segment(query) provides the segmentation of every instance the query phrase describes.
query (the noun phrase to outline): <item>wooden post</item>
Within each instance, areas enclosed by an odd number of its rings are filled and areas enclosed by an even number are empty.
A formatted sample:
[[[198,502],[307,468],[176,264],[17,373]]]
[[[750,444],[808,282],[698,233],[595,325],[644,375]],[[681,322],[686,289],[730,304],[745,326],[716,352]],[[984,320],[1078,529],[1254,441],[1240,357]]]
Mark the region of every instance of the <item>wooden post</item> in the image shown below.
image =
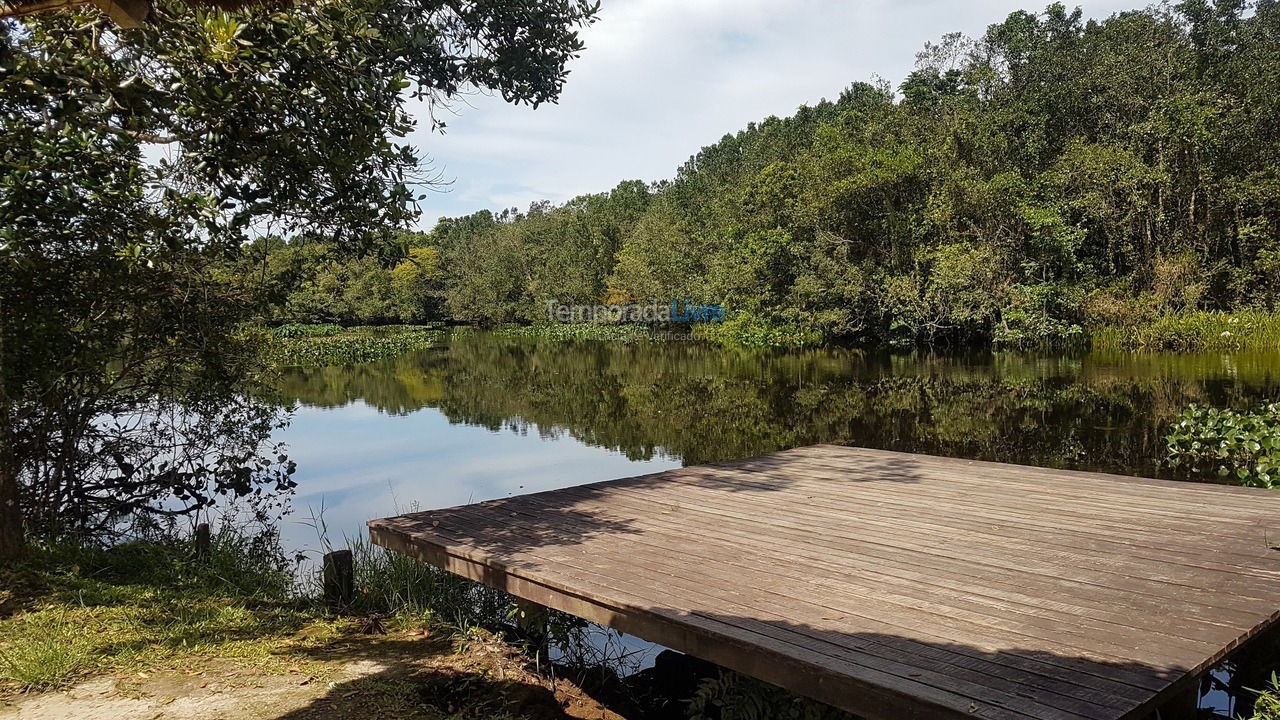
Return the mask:
[[[325,600],[330,609],[336,611],[348,607],[354,599],[354,570],[352,553],[350,549],[331,552],[325,555],[323,559],[323,591]]]
[[[209,523],[199,523],[195,529],[194,542],[195,553],[198,560],[206,561],[210,558],[211,542],[211,529]]]

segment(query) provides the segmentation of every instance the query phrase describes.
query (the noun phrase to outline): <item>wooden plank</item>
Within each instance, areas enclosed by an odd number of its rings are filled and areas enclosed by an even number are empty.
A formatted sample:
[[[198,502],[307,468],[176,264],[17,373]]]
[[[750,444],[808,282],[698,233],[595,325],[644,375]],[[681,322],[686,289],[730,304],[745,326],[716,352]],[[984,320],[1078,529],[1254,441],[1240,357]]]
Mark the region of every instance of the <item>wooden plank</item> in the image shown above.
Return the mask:
[[[369,525],[374,541],[514,594],[679,649],[870,718],[959,717],[1131,720],[1189,692],[1199,673],[1280,618],[1280,557],[1267,538],[1280,536],[1280,493],[1034,468],[831,446],[814,447],[376,521]]]

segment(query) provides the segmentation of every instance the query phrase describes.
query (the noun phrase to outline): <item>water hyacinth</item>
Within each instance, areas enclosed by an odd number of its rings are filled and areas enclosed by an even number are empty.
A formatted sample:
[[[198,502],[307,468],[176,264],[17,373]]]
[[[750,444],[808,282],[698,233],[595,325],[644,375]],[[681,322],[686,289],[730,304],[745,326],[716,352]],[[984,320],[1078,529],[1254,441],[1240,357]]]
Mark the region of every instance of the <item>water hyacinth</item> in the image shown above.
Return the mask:
[[[1190,405],[1176,419],[1166,439],[1168,465],[1192,475],[1251,487],[1280,488],[1280,403],[1268,403],[1248,412]]]
[[[388,359],[408,351],[432,345],[444,335],[433,326],[402,326],[380,327],[374,326],[347,329],[334,333],[327,332],[311,333],[295,330],[291,336],[280,338],[270,351],[275,362],[282,366],[314,367],[360,363]],[[299,327],[333,327],[329,326],[294,326]]]

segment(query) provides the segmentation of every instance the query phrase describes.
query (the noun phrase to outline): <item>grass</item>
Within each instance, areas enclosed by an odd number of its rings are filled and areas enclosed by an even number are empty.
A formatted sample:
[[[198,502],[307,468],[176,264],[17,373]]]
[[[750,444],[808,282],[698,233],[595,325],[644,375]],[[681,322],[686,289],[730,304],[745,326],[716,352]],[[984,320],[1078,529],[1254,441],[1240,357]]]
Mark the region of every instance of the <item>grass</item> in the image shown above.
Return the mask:
[[[322,679],[329,671],[317,652],[347,635],[370,630],[398,632],[429,628],[456,639],[455,651],[464,652],[470,637],[490,637],[478,628],[502,631],[512,622],[513,606],[509,596],[362,541],[353,542],[357,593],[353,606],[339,616],[326,611],[314,583],[296,581],[272,536],[250,539],[228,528],[216,533],[209,557],[197,561],[187,540],[172,538],[100,548],[64,544],[34,548],[24,561],[0,570],[0,695],[60,688],[93,674],[140,677],[161,669],[198,665],[201,659],[229,659],[265,672],[299,672]],[[558,614],[551,620],[556,638],[572,638],[584,622]]]
[[[312,367],[361,363],[389,359],[405,352],[432,345],[443,336],[438,326],[405,325],[401,326],[370,326],[333,330],[336,326],[308,326],[290,325],[275,329],[276,341],[270,351],[272,360],[280,365]],[[290,329],[284,334],[279,333],[286,328]]]
[[[0,681],[24,691],[50,687],[71,678],[95,663],[96,656],[92,647],[84,641],[85,634],[65,608],[56,608],[44,613],[34,613],[13,624],[4,635],[9,635],[12,639],[0,653]]]
[[[59,687],[90,673],[144,672],[183,657],[207,655],[287,662],[277,657],[298,631],[309,627],[312,639],[333,633],[333,622],[294,592],[292,582],[279,563],[227,533],[221,533],[207,562],[195,562],[186,543],[132,543],[106,549],[65,545],[35,548],[29,558],[0,574],[0,689],[27,691]]]
[[[1280,313],[1247,310],[1238,312],[1192,312],[1165,316],[1152,321],[1135,325],[1109,325],[1096,328],[1090,332],[1093,348],[1107,350],[1169,351],[1259,350],[1280,349]]]

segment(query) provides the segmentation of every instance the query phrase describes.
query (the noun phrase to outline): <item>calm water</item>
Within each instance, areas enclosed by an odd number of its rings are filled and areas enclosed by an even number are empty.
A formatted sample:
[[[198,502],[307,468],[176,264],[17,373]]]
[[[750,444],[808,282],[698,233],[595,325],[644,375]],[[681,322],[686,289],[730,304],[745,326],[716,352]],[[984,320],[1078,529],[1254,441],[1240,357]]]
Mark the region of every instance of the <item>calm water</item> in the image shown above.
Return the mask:
[[[294,371],[287,376],[283,393],[299,405],[291,426],[281,434],[299,468],[295,520],[323,507],[331,536],[362,534],[365,520],[415,508],[429,509],[824,442],[1057,467],[1159,476],[1165,427],[1188,402],[1241,406],[1280,396],[1280,353],[1183,355],[1092,353],[1065,355],[1002,353],[878,355],[849,350],[766,352],[721,349],[693,343],[631,345],[538,341],[476,333],[455,337],[448,344],[382,363]],[[297,521],[284,527],[285,540],[295,547],[316,547],[316,532]]]
[[[332,539],[363,534],[365,520],[409,510],[436,508],[825,442],[1055,467],[1168,477],[1160,462],[1167,423],[1188,403],[1245,406],[1280,396],[1280,353],[1174,355],[1097,353],[1047,355],[1006,352],[958,354],[867,354],[852,350],[769,352],[721,349],[693,343],[631,345],[537,341],[478,333],[455,337],[447,344],[382,363],[291,371],[283,393],[298,406],[293,423],[281,435],[298,465],[294,520],[281,527],[287,545],[301,549],[317,548],[317,531],[297,520],[322,511]],[[1227,711],[1225,696],[1214,691],[1201,705]],[[629,642],[629,648],[652,656],[653,646]]]

